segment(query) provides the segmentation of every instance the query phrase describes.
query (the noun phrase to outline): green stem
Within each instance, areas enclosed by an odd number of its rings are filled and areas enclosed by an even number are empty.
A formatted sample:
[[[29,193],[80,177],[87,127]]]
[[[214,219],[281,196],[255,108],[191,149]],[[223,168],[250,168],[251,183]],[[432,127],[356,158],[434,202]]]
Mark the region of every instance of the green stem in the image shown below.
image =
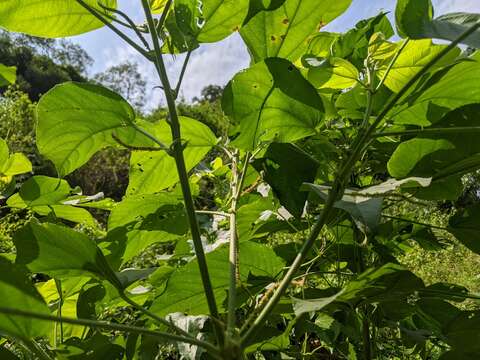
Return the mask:
[[[149,59],[149,55],[147,51],[139,46],[126,35],[121,31],[114,26],[110,21],[106,19],[96,10],[90,6],[82,0],[76,0],[78,3],[110,29],[115,33],[123,40],[145,57]]]
[[[462,127],[440,128],[427,128],[398,131],[386,132],[380,132],[371,135],[376,138],[381,137],[397,136],[412,135],[417,135],[430,134],[434,135],[439,134],[452,134],[465,133],[480,132],[480,126],[471,126],[467,127]]]
[[[195,338],[188,338],[183,336],[167,333],[129,325],[125,325],[96,320],[82,319],[78,319],[63,317],[60,319],[56,316],[49,315],[5,307],[0,307],[0,313],[12,316],[31,318],[44,321],[57,322],[61,321],[69,324],[86,326],[94,328],[111,330],[129,333],[141,334],[150,336],[157,338],[186,343],[199,346],[207,350],[212,355],[219,359],[219,350],[211,344],[202,341]]]
[[[156,66],[158,74],[164,90],[169,112],[170,123],[173,143],[172,153],[175,160],[180,183],[181,187],[195,251],[203,285],[206,298],[210,313],[213,317],[219,319],[219,314],[212,286],[202,242],[198,222],[196,216],[195,209],[190,187],[184,158],[180,124],[175,102],[174,94],[169,81],[164,62],[155,25],[148,0],[141,0],[144,10],[152,40],[154,46],[155,56],[154,62]],[[223,333],[216,321],[215,324],[217,338],[220,344],[223,344]]]
[[[230,211],[230,225],[229,232],[230,230],[229,263],[229,272],[230,276],[229,283],[228,304],[227,321],[227,336],[233,338],[235,334],[236,316],[235,312],[236,310],[236,304],[238,269],[237,265],[238,251],[238,240],[236,222],[237,204],[239,195],[239,191],[238,191],[240,176],[238,172],[238,159],[239,161],[238,149],[233,154],[231,166],[232,176],[231,188],[232,190],[232,199]]]
[[[393,220],[396,220],[402,222],[406,222],[418,225],[436,229],[440,230],[444,230],[448,231],[448,229],[444,227],[424,223],[407,219],[393,216],[386,215],[382,215],[382,217]]]
[[[187,67],[189,61],[192,53],[192,50],[188,51],[182,67],[177,85],[174,91],[175,99],[177,99],[179,94],[180,90],[183,80]]]
[[[162,325],[164,325],[170,328],[181,335],[189,338],[193,338],[189,333],[178,327],[173,324],[165,319],[160,317],[146,309],[142,306],[131,299],[125,294],[123,290],[121,292],[119,289],[119,294],[122,299],[130,305],[144,314],[157,322]]]

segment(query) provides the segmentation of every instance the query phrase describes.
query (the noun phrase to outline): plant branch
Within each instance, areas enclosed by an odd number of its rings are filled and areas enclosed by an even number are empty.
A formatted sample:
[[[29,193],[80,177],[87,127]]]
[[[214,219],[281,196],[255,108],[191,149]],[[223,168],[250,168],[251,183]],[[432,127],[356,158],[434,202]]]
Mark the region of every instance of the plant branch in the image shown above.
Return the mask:
[[[176,87],[174,91],[174,95],[175,99],[177,99],[180,91],[181,85],[183,81],[184,76],[192,53],[192,50],[191,50],[189,51],[188,51],[182,67],[178,82]]]
[[[82,0],[76,0],[78,3],[110,29],[115,33],[123,40],[131,46],[137,51],[145,57],[150,58],[148,52],[137,44],[132,40],[125,34],[116,27],[108,20],[103,17],[102,14],[90,6]]]
[[[227,217],[227,218],[231,216],[231,214],[219,211],[201,210],[196,210],[196,213],[199,214],[216,215],[220,216]]]
[[[121,298],[130,305],[148,317],[154,320],[158,323],[166,326],[170,328],[179,334],[188,338],[193,338],[189,333],[180,328],[176,326],[171,322],[165,319],[160,317],[146,309],[145,308],[128,297],[123,290],[118,290]]]
[[[427,128],[407,130],[399,131],[385,132],[381,132],[372,134],[372,136],[376,138],[381,137],[411,135],[434,134],[432,135],[441,134],[452,134],[465,133],[480,132],[480,126],[469,126],[467,127],[462,127],[440,128]]]
[[[382,217],[393,220],[396,220],[402,222],[406,222],[414,224],[431,228],[435,229],[448,231],[448,228],[443,227],[425,223],[420,222],[408,219],[392,216],[386,215],[382,215]]]
[[[133,146],[126,143],[113,133],[112,132],[112,137],[117,143],[126,148],[131,150],[138,151],[162,151],[166,150],[165,148],[155,147],[149,147]]]
[[[280,283],[277,290],[265,306],[251,327],[242,338],[242,346],[245,346],[252,338],[266,319],[290,284],[291,280],[314,244],[316,239],[320,233],[328,218],[329,212],[333,209],[336,199],[342,196],[345,188],[345,184],[349,177],[356,162],[361,158],[365,145],[367,145],[373,133],[389,112],[397,103],[421,77],[427,73],[430,69],[464,39],[477,30],[480,26],[480,22],[471,27],[461,35],[453,42],[443,50],[423,68],[387,103],[382,111],[368,128],[365,132],[361,131],[355,140],[353,145],[351,154],[342,165],[339,172],[336,177],[321,215],[317,222],[315,223],[309,236],[291,266],[289,270]],[[371,113],[371,109],[366,109],[366,118],[370,117],[367,113]],[[366,93],[373,95],[370,90]]]
[[[159,20],[158,24],[156,28],[157,36],[162,29],[165,23],[167,17],[170,10],[171,5],[173,4],[173,0],[168,0],[166,4],[165,5],[163,12]]]
[[[46,321],[55,322],[61,321],[69,324],[86,326],[94,328],[113,330],[129,333],[143,334],[157,338],[186,343],[196,345],[207,350],[218,359],[221,359],[217,348],[210,344],[189,336],[189,338],[164,332],[150,330],[143,328],[129,325],[125,325],[96,320],[84,319],[77,319],[65,317],[60,318],[56,316],[48,315],[6,307],[0,307],[0,313],[7,315],[29,318]]]
[[[172,154],[175,160],[181,187],[195,251],[203,285],[210,313],[215,318],[219,319],[219,314],[209,273],[197,218],[188,178],[181,140],[181,131],[180,124],[175,102],[174,94],[169,81],[164,62],[159,42],[158,34],[155,25],[148,0],[141,0],[144,10],[152,40],[154,46],[155,56],[154,62],[156,66],[158,74],[164,90],[170,117],[170,124],[173,142],[172,149]],[[218,324],[215,322],[216,335],[220,345],[223,345],[223,334]],[[169,9],[164,9],[165,14]]]
[[[131,125],[134,129],[148,138],[158,145],[159,145],[160,149],[158,150],[163,150],[167,152],[170,156],[171,155],[171,151],[170,147],[161,142],[161,141],[151,134],[133,122],[132,121]]]
[[[147,50],[150,50],[150,46],[143,35],[140,31],[137,26],[131,19],[128,15],[121,11],[120,10],[108,7],[101,3],[101,1],[98,1],[99,6],[103,8],[104,10],[112,12],[117,14],[121,16],[127,23],[126,24],[120,23],[124,26],[133,30],[136,34]],[[112,19],[116,20],[115,18]]]

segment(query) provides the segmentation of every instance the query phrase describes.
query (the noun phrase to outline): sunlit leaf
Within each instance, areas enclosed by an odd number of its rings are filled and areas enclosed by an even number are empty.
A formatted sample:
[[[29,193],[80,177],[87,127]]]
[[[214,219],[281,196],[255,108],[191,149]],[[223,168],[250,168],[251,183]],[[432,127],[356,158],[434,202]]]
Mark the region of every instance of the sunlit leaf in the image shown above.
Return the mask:
[[[105,25],[75,0],[45,0],[41,1],[23,0],[3,0],[0,4],[0,26],[10,31],[16,32],[20,32],[35,36],[50,38],[56,38],[76,35],[89,32]],[[102,14],[106,13],[96,0],[84,0],[85,4],[89,6]],[[102,4],[111,8],[116,8],[117,4],[117,0],[102,0]]]
[[[294,62],[306,52],[310,38],[321,28],[343,13],[351,5],[351,0],[322,0],[320,4],[317,0],[286,0],[283,5],[274,10],[260,11],[242,28],[240,32],[249,50],[254,62],[258,62],[271,57],[278,57],[287,59]]]
[[[254,149],[263,141],[291,142],[315,134],[315,129],[323,117],[323,104],[314,87],[304,79],[300,72],[289,61],[277,58],[269,58],[236,75],[226,88],[222,104],[224,111],[240,125],[240,135],[235,139],[234,144],[243,149],[249,150]]]
[[[6,66],[2,64],[0,64],[0,87],[8,85],[14,83],[16,80],[16,67],[10,66]]]

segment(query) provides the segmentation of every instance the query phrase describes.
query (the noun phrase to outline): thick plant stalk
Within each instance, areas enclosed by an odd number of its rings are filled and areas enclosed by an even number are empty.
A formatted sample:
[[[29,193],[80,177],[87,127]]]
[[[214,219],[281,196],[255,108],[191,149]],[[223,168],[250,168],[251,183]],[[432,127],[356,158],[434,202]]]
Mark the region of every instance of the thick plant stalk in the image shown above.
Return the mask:
[[[228,303],[227,326],[227,337],[233,337],[234,335],[236,319],[235,313],[236,307],[236,297],[238,273],[238,240],[236,223],[237,219],[236,214],[237,210],[239,178],[238,167],[238,151],[234,151],[232,158],[232,163],[231,167],[232,175],[231,185],[232,193],[232,199],[230,213],[230,226],[229,263],[229,271],[230,277],[229,284]]]
[[[292,279],[315,242],[327,220],[330,212],[333,209],[335,201],[343,195],[345,184],[353,167],[360,158],[366,145],[379,125],[397,103],[417,82],[422,77],[439,61],[462,41],[480,28],[480,22],[475,24],[466,31],[436,56],[405,85],[400,92],[395,95],[385,106],[383,110],[365,132],[361,132],[355,141],[351,155],[343,164],[335,180],[320,217],[313,227],[309,237],[303,245],[300,251],[284,277],[280,283],[277,290],[269,301],[265,306],[253,324],[247,331],[242,338],[242,346],[247,345],[259,329],[287,289]]]
[[[171,87],[166,70],[159,42],[157,30],[152,15],[148,0],[142,0],[142,4],[144,9],[155,52],[155,57],[154,62],[164,90],[169,112],[169,120],[173,142],[172,145],[171,153],[175,160],[180,182],[194,246],[203,285],[210,313],[214,318],[219,319],[219,314],[209,274],[198,223],[196,215],[183,153],[183,148],[179,118],[176,107],[174,90]],[[219,343],[223,343],[222,331],[215,320],[216,326],[216,333]]]

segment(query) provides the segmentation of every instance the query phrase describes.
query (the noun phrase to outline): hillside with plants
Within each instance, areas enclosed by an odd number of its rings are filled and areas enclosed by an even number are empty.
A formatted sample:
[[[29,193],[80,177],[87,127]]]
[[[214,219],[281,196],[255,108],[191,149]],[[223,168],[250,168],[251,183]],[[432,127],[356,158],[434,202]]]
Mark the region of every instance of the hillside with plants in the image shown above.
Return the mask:
[[[436,17],[430,0],[397,0],[393,23],[385,12],[359,22],[342,34],[322,29],[347,10],[353,0],[136,0],[145,20],[138,24],[113,0],[5,0],[0,3],[0,136],[0,360],[302,359],[473,360],[480,358],[480,142],[480,14],[452,13]],[[237,32],[252,56],[249,67],[235,75],[225,87],[210,84],[192,102],[181,98],[182,86],[190,81],[187,70],[193,53],[206,44],[219,42]],[[66,38],[107,27],[154,67],[158,75],[155,89],[163,92],[164,102],[150,111],[146,78],[131,60],[93,75],[88,71],[96,57]],[[185,59],[178,79],[175,83],[166,59],[173,56]]]

